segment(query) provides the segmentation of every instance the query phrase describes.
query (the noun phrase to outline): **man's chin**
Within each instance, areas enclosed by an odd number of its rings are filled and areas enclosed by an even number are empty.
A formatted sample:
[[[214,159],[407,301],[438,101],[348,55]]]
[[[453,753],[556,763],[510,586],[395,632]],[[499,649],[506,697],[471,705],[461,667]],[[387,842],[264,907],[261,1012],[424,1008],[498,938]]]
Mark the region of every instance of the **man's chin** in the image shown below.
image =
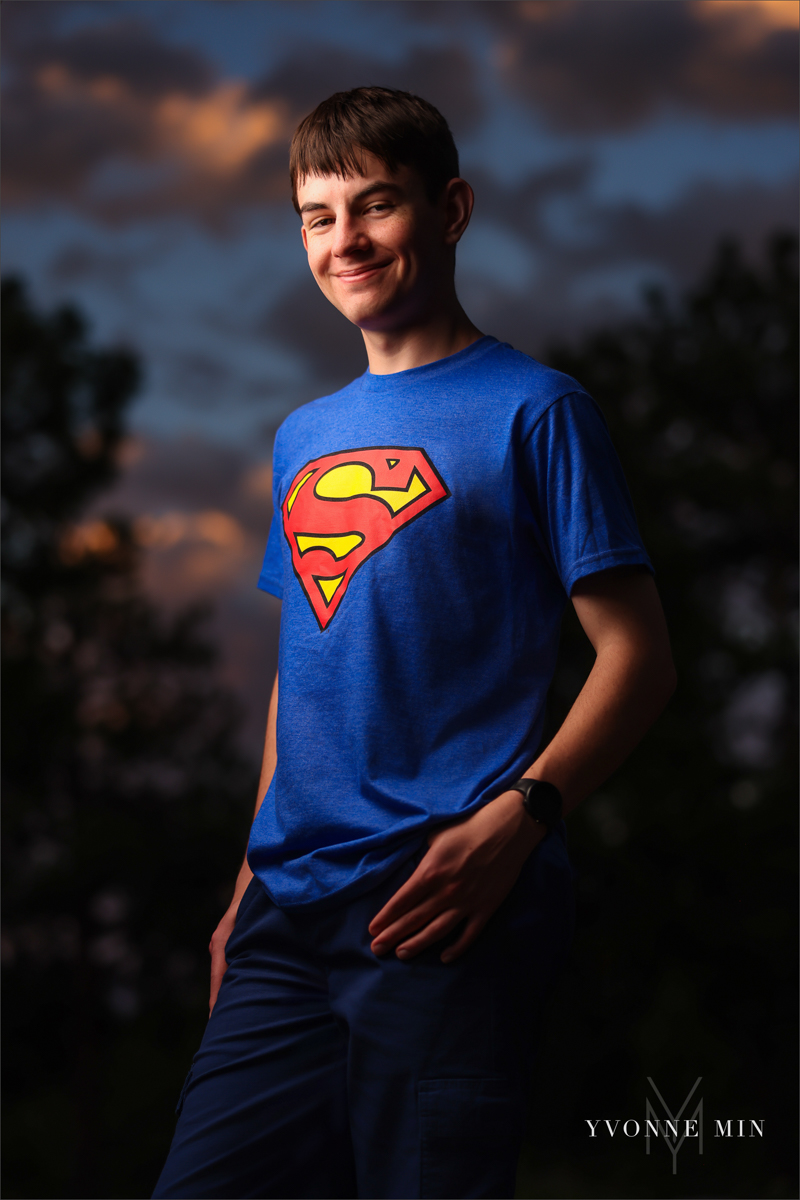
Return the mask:
[[[396,294],[391,297],[363,294],[359,296],[328,296],[339,312],[364,333],[390,333],[414,324],[414,307],[410,296]]]
[[[393,317],[403,308],[405,297],[396,295],[389,296],[382,290],[365,288],[361,291],[348,294],[328,295],[333,304],[349,321],[365,331],[383,329],[392,325]]]
[[[392,307],[375,303],[360,305],[349,304],[336,306],[346,318],[364,332],[377,332],[391,329],[394,325]]]

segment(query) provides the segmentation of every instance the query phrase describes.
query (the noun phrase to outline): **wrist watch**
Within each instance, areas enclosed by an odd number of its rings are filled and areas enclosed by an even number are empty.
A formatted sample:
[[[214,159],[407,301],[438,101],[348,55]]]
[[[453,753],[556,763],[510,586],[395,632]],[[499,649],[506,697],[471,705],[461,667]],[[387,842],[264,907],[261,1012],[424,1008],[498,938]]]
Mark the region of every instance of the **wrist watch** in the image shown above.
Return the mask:
[[[523,777],[511,785],[508,790],[517,790],[522,793],[524,809],[533,820],[546,826],[548,833],[558,824],[562,817],[563,803],[559,789],[552,783],[527,777]]]

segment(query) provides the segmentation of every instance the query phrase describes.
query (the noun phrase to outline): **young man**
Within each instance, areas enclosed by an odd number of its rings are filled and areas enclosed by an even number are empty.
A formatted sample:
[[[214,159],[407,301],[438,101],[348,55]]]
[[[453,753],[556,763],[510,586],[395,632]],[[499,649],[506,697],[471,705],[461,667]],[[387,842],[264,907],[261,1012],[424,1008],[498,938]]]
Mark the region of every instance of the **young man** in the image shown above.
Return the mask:
[[[455,252],[474,204],[445,121],[431,105],[406,93],[364,87],[326,100],[300,125],[290,151],[293,191],[311,271],[327,299],[363,333],[370,369],[352,384],[293,413],[278,431],[274,457],[274,517],[259,586],[283,599],[279,671],[273,690],[255,821],[233,901],[212,939],[211,1018],[185,1087],[173,1146],[156,1197],[499,1197],[512,1195],[532,1053],[546,995],[572,935],[571,883],[562,818],[620,764],[659,713],[675,684],[667,632],[623,478],[602,417],[580,385],[479,332],[461,309],[454,287]],[[559,733],[537,756],[545,697],[555,665],[560,618],[568,596],[597,654],[595,666]]]

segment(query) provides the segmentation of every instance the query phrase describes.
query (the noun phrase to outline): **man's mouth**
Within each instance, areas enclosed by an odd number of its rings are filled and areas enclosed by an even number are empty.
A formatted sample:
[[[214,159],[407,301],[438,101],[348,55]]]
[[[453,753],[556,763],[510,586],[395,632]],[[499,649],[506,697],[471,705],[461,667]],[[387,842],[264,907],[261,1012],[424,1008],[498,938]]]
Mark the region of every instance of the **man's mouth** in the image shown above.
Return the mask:
[[[389,265],[389,261],[375,262],[364,264],[352,269],[336,272],[336,277],[346,282],[359,282],[368,278]]]

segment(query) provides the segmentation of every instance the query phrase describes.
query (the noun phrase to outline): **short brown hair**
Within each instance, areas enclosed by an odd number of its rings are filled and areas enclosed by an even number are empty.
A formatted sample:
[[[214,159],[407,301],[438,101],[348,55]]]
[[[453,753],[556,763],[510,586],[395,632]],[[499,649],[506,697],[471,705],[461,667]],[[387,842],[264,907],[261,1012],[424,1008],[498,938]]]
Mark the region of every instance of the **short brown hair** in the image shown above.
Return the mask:
[[[308,175],[337,175],[345,179],[362,172],[364,151],[373,154],[392,172],[402,165],[412,167],[422,177],[430,203],[435,203],[448,181],[459,175],[458,153],[448,124],[439,111],[424,99],[406,92],[382,87],[362,87],[333,95],[323,102],[301,122],[292,140],[290,152],[290,173],[293,203],[299,214],[297,187]]]

